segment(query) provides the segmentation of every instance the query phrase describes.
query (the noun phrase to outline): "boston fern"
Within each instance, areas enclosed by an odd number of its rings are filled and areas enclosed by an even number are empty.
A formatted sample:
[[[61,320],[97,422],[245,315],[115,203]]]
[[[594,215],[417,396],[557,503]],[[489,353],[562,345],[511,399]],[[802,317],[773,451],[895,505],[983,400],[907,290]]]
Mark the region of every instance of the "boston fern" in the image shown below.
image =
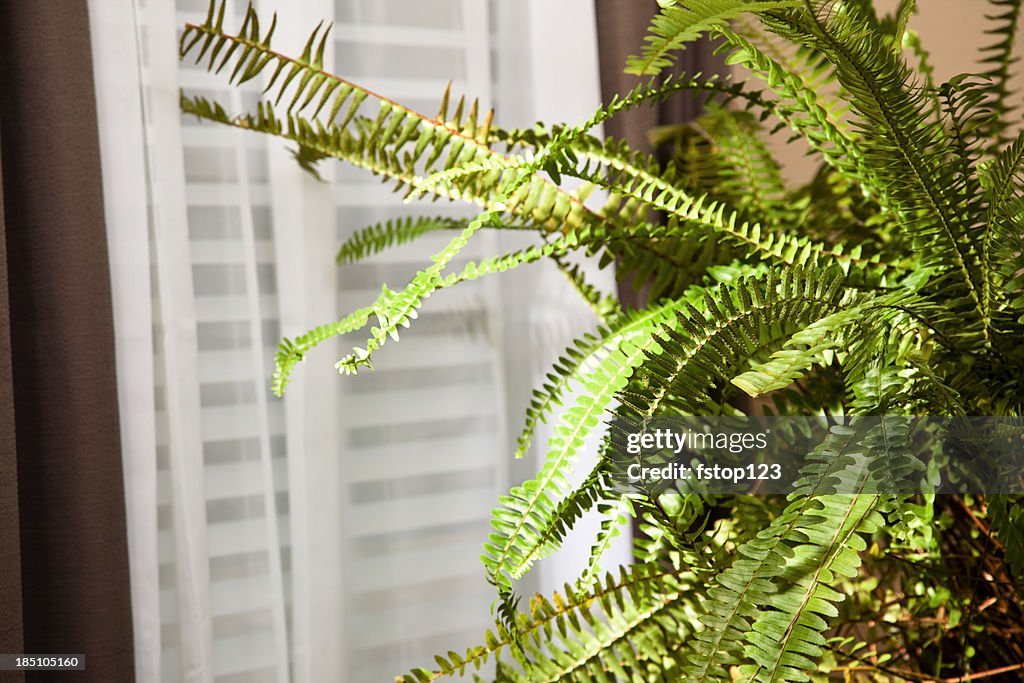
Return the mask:
[[[602,319],[599,327],[567,348],[531,401],[516,453],[527,451],[537,422],[557,419],[539,474],[502,497],[481,559],[498,595],[496,624],[476,647],[449,653],[398,680],[431,681],[490,671],[501,681],[649,681],[966,680],[999,675],[1023,679],[1024,500],[1018,495],[835,493],[822,483],[840,478],[855,449],[859,416],[1021,416],[1024,377],[1024,142],[1009,85],[1021,0],[992,0],[982,71],[935,82],[925,45],[912,29],[915,1],[901,0],[893,14],[880,16],[868,0],[664,0],[629,71],[649,78],[578,124],[501,130],[487,113],[445,93],[437,115],[422,115],[323,69],[329,29],[318,26],[300,56],[288,57],[270,48],[276,20],[266,27],[251,8],[237,33],[224,27],[225,5],[214,0],[204,23],[185,27],[180,53],[237,84],[259,78],[265,89],[255,110],[237,115],[204,98],[182,95],[182,109],[205,120],[282,138],[311,173],[323,159],[337,158],[390,180],[410,198],[447,198],[480,208],[473,219],[415,218],[368,227],[341,247],[338,263],[349,263],[433,231],[448,232],[452,240],[403,289],[388,289],[363,309],[281,344],[273,385],[279,395],[310,348],[339,335],[365,330],[366,341],[337,363],[345,374],[369,367],[377,350],[412,322],[430,294],[461,282],[543,259],[553,259]],[[764,496],[624,491],[613,483],[610,437],[595,468],[574,488],[569,478],[586,436],[605,423],[669,416],[825,415],[837,425],[807,461],[792,494]],[[595,510],[604,518],[586,574],[560,594],[520,604],[514,583],[554,550],[584,512]],[[706,103],[700,120],[656,132],[667,154],[647,155],[589,131],[620,112],[687,95]],[[594,256],[648,294],[646,307],[625,311],[565,259],[575,251]],[[703,36],[750,79],[745,82],[700,74],[665,76],[680,51]],[[817,158],[820,168],[808,184],[785,185],[765,135],[785,128]],[[537,245],[453,269],[453,260],[478,231],[495,229],[532,231]],[[597,567],[602,551],[629,520],[636,520],[635,563],[606,574]]]

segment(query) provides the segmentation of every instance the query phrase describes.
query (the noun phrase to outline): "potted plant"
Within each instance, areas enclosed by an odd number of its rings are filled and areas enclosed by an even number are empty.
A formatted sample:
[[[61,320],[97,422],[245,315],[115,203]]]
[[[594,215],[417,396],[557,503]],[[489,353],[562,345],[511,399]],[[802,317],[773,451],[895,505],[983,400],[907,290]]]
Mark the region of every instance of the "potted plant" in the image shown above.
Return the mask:
[[[629,70],[651,79],[607,103],[583,123],[504,131],[479,109],[445,93],[437,116],[420,114],[322,69],[328,29],[317,27],[300,56],[279,55],[252,8],[237,32],[224,28],[224,5],[212,0],[205,23],[185,27],[180,52],[237,84],[263,76],[267,90],[256,111],[230,114],[216,101],[182,95],[182,110],[206,120],[282,138],[305,169],[334,157],[390,179],[410,197],[440,197],[474,204],[481,212],[471,220],[419,219],[372,226],[341,247],[340,261],[355,260],[432,231],[448,230],[453,238],[409,284],[336,321],[281,343],[273,385],[279,395],[308,350],[327,339],[367,328],[366,341],[337,364],[346,374],[371,366],[375,351],[409,325],[432,292],[492,273],[581,250],[649,289],[648,304],[625,311],[566,266],[578,289],[602,316],[601,329],[570,346],[532,401],[517,449],[527,449],[536,423],[549,417],[575,383],[584,389],[559,417],[540,472],[500,500],[482,560],[499,597],[495,628],[462,654],[452,651],[401,680],[429,681],[461,675],[496,659],[498,680],[803,681],[841,672],[848,680],[972,680],[997,674],[1024,676],[1021,594],[1024,565],[1024,508],[1019,488],[947,495],[863,485],[914,461],[904,447],[915,438],[893,422],[864,422],[869,416],[1020,416],[1024,375],[1024,229],[1024,133],[1019,132],[1008,84],[1021,2],[993,0],[984,70],[935,83],[925,48],[910,26],[916,3],[906,0],[884,17],[866,0],[665,0]],[[835,426],[809,451],[790,493],[759,496],[697,491],[681,486],[626,490],[616,484],[614,429],[597,467],[575,488],[567,480],[585,436],[605,421],[645,425],[662,416],[739,416],[821,416]],[[667,162],[588,132],[623,110],[694,93],[709,103],[700,121],[661,132],[674,151]],[[606,517],[586,573],[562,595],[535,597],[521,611],[513,584],[555,548],[584,511],[595,507]],[[696,74],[672,78],[661,75],[688,42],[710,34],[727,61],[750,72],[746,82]],[[540,243],[452,270],[453,259],[476,232],[488,229],[532,229]],[[821,165],[810,183],[787,187],[764,136],[781,127],[803,142]],[[639,522],[635,564],[603,576],[598,567],[601,551],[629,518]],[[835,485],[856,462],[868,473],[855,490]],[[608,195],[600,206],[587,199],[596,188]],[[576,190],[563,188],[563,177],[583,180]]]

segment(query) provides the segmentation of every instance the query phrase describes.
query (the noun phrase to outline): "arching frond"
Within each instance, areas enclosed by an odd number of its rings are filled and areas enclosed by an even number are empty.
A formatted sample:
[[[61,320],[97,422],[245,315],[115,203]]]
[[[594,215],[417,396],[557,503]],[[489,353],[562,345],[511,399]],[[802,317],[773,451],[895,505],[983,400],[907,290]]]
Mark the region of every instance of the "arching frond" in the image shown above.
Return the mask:
[[[629,401],[644,415],[653,415],[660,411],[678,411],[684,415],[697,412],[711,400],[710,392],[720,383],[730,381],[745,361],[760,349],[781,345],[796,326],[807,325],[837,312],[842,304],[843,293],[838,272],[825,273],[796,269],[771,272],[764,278],[743,278],[730,285],[721,285],[715,296],[705,292],[703,312],[689,305],[678,320],[678,331],[666,326],[658,343],[663,352],[642,368],[646,387]]]
[[[826,352],[841,348],[856,354],[864,339],[878,330],[887,328],[893,317],[912,304],[914,297],[907,292],[901,291],[891,294],[858,299],[848,295],[840,310],[813,322],[797,332],[786,341],[783,348],[773,353],[769,359],[731,380],[733,384],[739,387],[752,397],[785,388],[798,379],[812,366],[826,363]]]
[[[836,588],[841,581],[854,577],[861,562],[859,553],[866,549],[865,535],[873,532],[883,523],[875,509],[879,501],[877,495],[839,495],[818,498],[820,509],[811,515],[813,523],[801,527],[802,542],[796,544],[782,566],[777,581],[782,584],[766,608],[760,612],[747,633],[745,654],[754,661],[739,668],[747,681],[807,681],[809,672],[816,670],[818,660],[824,653],[826,642],[823,632],[827,627],[827,619],[839,615],[835,605],[845,598]]]
[[[658,349],[653,327],[649,320],[629,327],[630,335],[619,335],[595,368],[586,377],[582,386],[583,392],[572,406],[563,414],[555,428],[544,463],[537,477],[515,487],[501,499],[502,507],[494,510],[492,524],[495,530],[486,546],[482,559],[492,577],[499,581],[520,578],[535,561],[552,549],[546,530],[558,518],[557,497],[565,496],[569,484],[568,474],[588,434],[596,428],[616,393],[624,388],[647,354]]]
[[[993,13],[989,18],[992,24],[985,32],[996,41],[982,49],[982,63],[988,67],[984,73],[990,80],[991,85],[989,101],[994,110],[995,115],[991,120],[991,125],[986,131],[991,143],[990,151],[994,151],[1010,139],[1014,132],[1015,124],[1008,119],[1018,108],[1011,96],[1010,81],[1013,74],[1013,67],[1020,58],[1014,54],[1022,5],[1021,0],[989,0]]]
[[[992,276],[998,277],[999,285],[1007,299],[1010,310],[1015,311],[1024,309],[1024,240],[1024,168],[1024,131],[1020,131],[1012,143],[1006,146],[984,170],[980,177],[980,183],[984,186],[987,211],[986,219],[989,227],[984,248],[987,263],[991,263],[995,271]]]
[[[547,380],[541,388],[534,390],[530,406],[527,411],[526,422],[518,440],[516,455],[521,458],[529,448],[537,423],[546,420],[552,409],[560,405],[572,382],[591,383],[590,376],[594,369],[610,351],[621,347],[625,342],[648,337],[672,316],[672,312],[678,304],[672,301],[667,301],[659,305],[637,311],[624,312],[611,320],[603,327],[578,339],[564,351],[547,375]]]
[[[617,577],[608,575],[587,593],[579,594],[567,585],[564,594],[554,594],[551,599],[538,595],[531,600],[528,612],[520,614],[517,625],[523,651],[514,657],[501,659],[510,649],[512,639],[506,630],[500,627],[487,633],[484,645],[468,649],[463,656],[450,651],[446,657],[436,657],[438,668],[433,671],[418,669],[398,680],[404,683],[424,683],[456,677],[491,660],[499,661],[499,679],[535,683],[543,681],[590,681],[613,673],[628,679],[630,670],[671,670],[672,660],[665,661],[666,650],[659,635],[670,629],[683,638],[687,632],[685,612],[699,590],[698,575],[677,562],[664,568],[653,565],[640,565],[620,570]]]
[[[684,644],[687,680],[700,681],[730,681],[729,669],[742,663],[747,656],[748,634],[755,635],[751,628],[767,605],[776,604],[786,567],[796,556],[796,548],[811,546],[817,539],[808,536],[802,527],[823,520],[818,508],[834,498],[859,500],[860,496],[827,495],[841,483],[851,481],[847,470],[855,463],[845,452],[855,446],[856,429],[837,427],[819,447],[802,473],[800,493],[781,515],[761,526],[761,531],[738,547],[734,562],[715,577],[700,617],[705,627],[692,642]],[[799,619],[801,615],[791,613],[789,617]]]
[[[711,30],[746,12],[761,12],[784,7],[793,7],[797,3],[790,1],[773,2],[764,0],[690,0],[684,5],[673,5],[663,6],[660,12],[652,21],[641,55],[632,57],[628,60],[627,72],[642,75],[656,75],[673,64],[675,59],[675,52],[685,49],[686,44],[692,42]]]
[[[318,327],[292,340],[284,339],[275,358],[273,392],[279,396],[283,394],[294,368],[311,349],[333,338],[363,329],[374,315],[381,321],[388,306],[393,305],[396,294],[385,285],[381,294],[373,305],[358,310],[338,322]],[[527,248],[519,251],[466,264],[461,271],[437,277],[433,284],[434,290],[450,287],[462,282],[474,280],[483,276],[501,272],[557,254],[564,254],[571,243],[564,239],[557,239],[539,246]],[[416,316],[415,309],[406,313],[405,324],[400,322],[395,325],[408,327],[408,318]],[[344,372],[348,369],[339,362],[338,369]],[[376,334],[380,334],[380,328],[374,328]]]
[[[410,242],[428,233],[441,230],[455,230],[464,227],[465,221],[444,217],[430,218],[410,218],[389,220],[360,230],[342,244],[336,256],[336,263],[340,265],[352,263],[359,261],[398,245]]]
[[[863,133],[858,139],[858,154],[876,171],[896,214],[920,241],[924,254],[922,266],[937,268],[947,297],[965,301],[969,308],[963,313],[976,324],[978,344],[989,340],[989,314],[982,301],[982,277],[978,266],[979,256],[968,236],[969,226],[953,208],[955,201],[950,175],[944,172],[942,128],[928,119],[928,100],[911,82],[911,74],[901,56],[894,54],[880,38],[872,37],[865,18],[854,10],[836,12],[829,3],[805,1],[806,11],[770,12],[765,16],[767,24],[780,35],[821,51],[837,64],[837,79],[850,94],[853,107],[859,118],[856,123]]]

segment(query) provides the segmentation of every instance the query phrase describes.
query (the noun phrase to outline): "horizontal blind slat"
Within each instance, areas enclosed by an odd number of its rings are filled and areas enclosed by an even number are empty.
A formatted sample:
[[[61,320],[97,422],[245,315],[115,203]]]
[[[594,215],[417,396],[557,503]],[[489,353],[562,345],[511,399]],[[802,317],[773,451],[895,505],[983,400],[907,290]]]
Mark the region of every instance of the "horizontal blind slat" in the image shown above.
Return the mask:
[[[360,517],[358,528],[352,530],[352,536],[356,538],[361,536],[399,531],[413,531],[427,529],[433,526],[465,522],[475,522],[488,519],[487,506],[493,499],[493,487],[431,496],[429,505],[424,505],[422,499],[397,500],[351,507]]]
[[[396,423],[396,418],[405,423],[423,422],[463,416],[485,416],[494,414],[493,386],[466,386],[454,391],[442,391],[427,389],[397,392],[387,397],[386,404],[346,396],[342,401],[342,410],[348,420],[360,426],[389,425]]]
[[[266,522],[262,517],[243,520],[207,525],[207,539],[210,559],[266,551],[265,527]],[[158,533],[158,541],[162,557],[172,557],[174,550],[174,539],[172,530],[163,530]],[[288,515],[281,515],[278,520],[281,527],[281,542],[283,548],[291,544],[287,523]]]

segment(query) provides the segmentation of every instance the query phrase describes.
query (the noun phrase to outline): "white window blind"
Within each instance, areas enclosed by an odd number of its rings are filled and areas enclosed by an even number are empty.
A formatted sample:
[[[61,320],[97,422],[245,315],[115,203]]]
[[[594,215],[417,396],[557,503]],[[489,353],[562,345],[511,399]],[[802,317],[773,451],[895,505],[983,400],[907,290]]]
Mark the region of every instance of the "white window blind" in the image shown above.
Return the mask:
[[[383,282],[399,289],[448,238],[439,234],[341,270],[333,266],[333,250],[354,231],[389,218],[412,215],[472,216],[472,208],[446,203],[404,205],[379,178],[335,163],[322,164],[323,184],[300,172],[281,142],[197,122],[178,113],[178,88],[212,97],[241,112],[256,101],[259,83],[240,91],[176,58],[179,26],[205,17],[206,0],[97,0],[90,2],[113,276],[139,681],[377,681],[431,662],[435,653],[477,642],[494,619],[487,610],[494,596],[478,561],[493,507],[512,479],[532,472],[510,470],[510,414],[516,427],[530,387],[573,333],[592,322],[555,271],[540,269],[511,278],[488,278],[432,296],[413,328],[378,354],[376,372],[345,379],[335,376],[332,362],[362,337],[341,340],[312,352],[281,402],[268,393],[273,354],[281,335],[294,336],[372,301]],[[545,94],[536,75],[551,65],[528,61],[551,36],[539,6],[468,0],[262,0],[259,10],[282,15],[274,45],[283,52],[298,52],[318,20],[334,20],[334,45],[327,67],[415,109],[433,113],[449,79],[454,90],[500,106],[499,123],[522,126],[538,114],[559,117],[551,95],[567,92],[564,82]],[[565,76],[592,88],[566,119],[583,115],[597,105],[593,34],[585,29],[563,64],[591,72]],[[460,258],[459,263],[507,248],[502,238],[484,234]],[[232,29],[240,24],[245,4],[229,2]],[[590,2],[574,0],[575,13]]]

